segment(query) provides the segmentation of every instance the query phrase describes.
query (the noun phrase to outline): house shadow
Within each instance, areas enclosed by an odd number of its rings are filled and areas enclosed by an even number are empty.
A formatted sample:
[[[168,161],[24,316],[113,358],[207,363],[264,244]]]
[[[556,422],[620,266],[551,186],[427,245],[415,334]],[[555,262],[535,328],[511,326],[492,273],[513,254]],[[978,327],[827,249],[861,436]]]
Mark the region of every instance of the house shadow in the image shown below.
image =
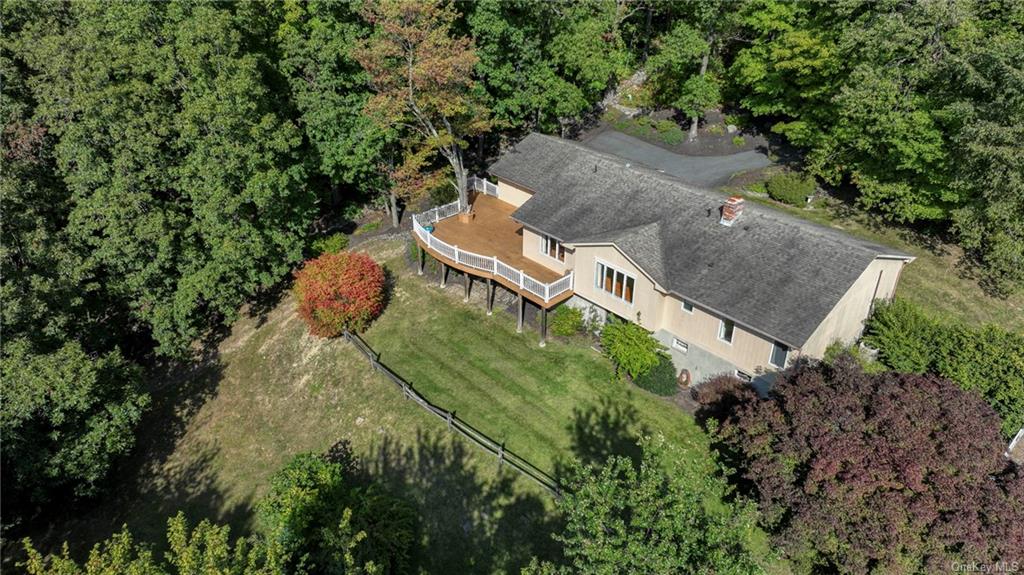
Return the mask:
[[[549,511],[550,503],[543,500],[546,495],[515,488],[515,481],[527,481],[508,468],[497,469],[496,474],[483,468],[473,456],[474,448],[453,434],[419,431],[414,444],[401,443],[387,434],[360,461],[361,473],[384,485],[392,493],[411,501],[419,511],[424,539],[418,554],[419,564],[427,572],[464,573],[518,572],[535,557],[559,562],[558,546],[551,536],[560,527]]]
[[[639,467],[642,457],[642,450],[639,444],[639,438],[650,434],[650,429],[639,420],[639,412],[632,403],[605,396],[586,406],[574,408],[572,419],[568,427],[571,439],[570,448],[575,461],[586,466],[601,466],[613,456],[627,457],[635,467]],[[560,483],[564,482],[570,467],[570,462],[564,459],[557,462],[555,474]]]

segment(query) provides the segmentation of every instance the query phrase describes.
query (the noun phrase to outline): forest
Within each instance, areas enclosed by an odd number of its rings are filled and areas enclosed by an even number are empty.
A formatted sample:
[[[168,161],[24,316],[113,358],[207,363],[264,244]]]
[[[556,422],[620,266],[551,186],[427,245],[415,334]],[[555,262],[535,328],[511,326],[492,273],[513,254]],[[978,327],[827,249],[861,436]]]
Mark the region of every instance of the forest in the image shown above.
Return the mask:
[[[672,108],[683,131],[695,127],[712,108],[742,117],[797,154],[796,165],[856,210],[875,214],[893,226],[962,248],[961,268],[989,294],[1003,299],[1024,291],[1024,3],[1011,0],[904,1],[656,0],[297,1],[42,2],[10,0],[3,3],[0,55],[3,172],[0,176],[2,307],[2,473],[5,533],[17,534],[54,508],[102,495],[114,464],[133,449],[136,429],[151,405],[147,375],[152,367],[199,354],[239,317],[240,307],[274,293],[308,255],[318,233],[357,207],[375,205],[395,213],[426,200],[466,193],[466,180],[531,130],[571,138],[600,120],[608,94],[637,73],[646,77],[648,107]]]

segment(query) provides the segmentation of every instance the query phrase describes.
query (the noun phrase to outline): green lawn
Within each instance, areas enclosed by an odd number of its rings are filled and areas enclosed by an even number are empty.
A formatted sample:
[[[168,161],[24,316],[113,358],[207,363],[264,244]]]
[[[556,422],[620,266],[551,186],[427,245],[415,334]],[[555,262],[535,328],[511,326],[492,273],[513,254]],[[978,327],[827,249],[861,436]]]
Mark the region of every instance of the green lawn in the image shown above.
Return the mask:
[[[555,548],[550,536],[558,526],[551,498],[538,486],[506,469],[499,472],[495,459],[446,430],[443,423],[404,398],[346,342],[308,337],[289,297],[265,314],[240,320],[210,357],[193,365],[169,367],[158,379],[154,410],[145,423],[136,455],[120,471],[114,492],[91,509],[75,511],[33,534],[36,540],[51,549],[70,539],[78,552],[127,523],[141,541],[162,541],[166,518],[181,508],[193,521],[205,517],[231,524],[237,534],[260,528],[253,507],[266,490],[270,476],[299,451],[324,451],[337,440],[349,440],[370,474],[416,502],[423,520],[425,570],[438,573],[516,572],[533,556],[551,557]],[[638,432],[661,432],[684,449],[688,460],[709,473],[707,438],[691,418],[671,403],[615,381],[609,362],[582,343],[537,345],[537,333],[516,334],[512,315],[497,311],[492,317],[406,271],[402,264],[403,242],[370,242],[372,255],[389,263],[395,282],[388,308],[364,338],[382,353],[381,360],[409,379],[426,396],[546,470],[553,471],[571,456],[596,461],[611,452],[630,453]],[[768,547],[760,534],[751,543],[762,552]],[[773,571],[786,571],[784,563],[771,563]]]
[[[815,202],[811,208],[799,209],[766,199],[747,195],[749,199],[815,222],[841,230],[856,236],[896,248],[916,256],[916,260],[904,269],[897,291],[897,297],[905,298],[942,317],[958,319],[971,324],[996,323],[1010,330],[1024,331],[1024,293],[1004,299],[987,295],[959,262],[962,252],[957,246],[943,243],[884,222],[880,218],[852,209],[837,201]]]

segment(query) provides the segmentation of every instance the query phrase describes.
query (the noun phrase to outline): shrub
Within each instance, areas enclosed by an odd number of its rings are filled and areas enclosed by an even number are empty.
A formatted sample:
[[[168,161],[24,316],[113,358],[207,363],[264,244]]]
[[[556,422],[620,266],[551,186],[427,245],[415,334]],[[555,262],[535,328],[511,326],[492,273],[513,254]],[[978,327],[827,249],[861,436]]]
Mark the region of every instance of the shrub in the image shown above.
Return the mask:
[[[319,254],[328,253],[337,253],[347,248],[349,240],[348,236],[339,232],[330,235],[317,238],[312,242],[312,247],[315,252]]]
[[[723,135],[725,132],[725,127],[720,124],[712,124],[707,127],[708,134],[717,135]]]
[[[551,322],[551,329],[554,334],[559,336],[568,337],[575,335],[582,332],[584,328],[584,323],[582,310],[563,304],[556,308],[552,315]]]
[[[601,343],[605,351],[616,364],[617,368],[623,370],[633,379],[648,372],[658,364],[667,349],[651,336],[649,332],[635,323],[617,320],[605,325],[601,334]]]
[[[806,204],[806,198],[812,195],[816,188],[815,180],[810,176],[791,171],[787,171],[772,176],[766,183],[766,189],[769,196],[776,201],[796,206],[802,206]]]
[[[698,420],[704,421],[710,418],[721,421],[728,417],[735,406],[747,401],[757,399],[757,395],[752,386],[732,375],[725,374],[716,376],[692,388],[691,395],[700,405],[696,413]]]
[[[745,146],[746,142],[744,136],[737,135],[732,137],[732,144],[736,147],[741,147]]]
[[[852,358],[866,373],[880,373],[887,370],[886,366],[880,362],[872,358],[861,346],[856,343],[847,345],[838,340],[831,343],[826,349],[822,359],[825,363],[832,364],[844,357]]]
[[[411,553],[418,539],[418,520],[415,510],[406,502],[384,493],[375,485],[365,486],[355,474],[357,463],[346,443],[334,446],[330,455],[307,453],[298,455],[272,478],[269,493],[257,505],[261,520],[271,538],[281,546],[293,567],[303,565],[309,572],[326,573],[346,573],[345,556],[350,554],[357,564],[372,563],[384,573],[402,573],[411,571],[412,563]]]
[[[1024,560],[1024,531],[1018,527],[1024,519],[1024,480],[1001,455],[1004,446],[995,412],[975,395],[938,376],[897,373],[866,374],[850,358],[841,358],[832,365],[806,362],[779,374],[769,399],[747,399],[737,404],[719,428],[722,451],[752,488],[748,492],[758,499],[764,525],[792,557],[806,562],[805,572],[878,573],[940,572],[954,561],[983,563]]]
[[[295,275],[295,294],[299,304],[299,313],[309,327],[311,334],[322,337],[335,337],[345,331],[363,331],[383,310],[385,295],[385,277],[383,269],[366,254],[343,251],[336,254],[325,254],[315,259],[307,261]]]
[[[641,388],[661,396],[667,396],[674,395],[677,390],[677,375],[675,367],[670,357],[666,355],[661,355],[659,361],[646,373],[639,375],[635,381],[636,385]]]
[[[1010,332],[994,325],[971,327],[958,323],[940,321],[930,317],[919,308],[903,300],[896,300],[891,303],[879,303],[868,322],[864,341],[879,350],[879,360],[892,369],[916,373],[932,372],[951,379],[963,388],[979,392],[1002,417],[1002,432],[1009,438],[1024,425],[1024,349],[1024,335]]]

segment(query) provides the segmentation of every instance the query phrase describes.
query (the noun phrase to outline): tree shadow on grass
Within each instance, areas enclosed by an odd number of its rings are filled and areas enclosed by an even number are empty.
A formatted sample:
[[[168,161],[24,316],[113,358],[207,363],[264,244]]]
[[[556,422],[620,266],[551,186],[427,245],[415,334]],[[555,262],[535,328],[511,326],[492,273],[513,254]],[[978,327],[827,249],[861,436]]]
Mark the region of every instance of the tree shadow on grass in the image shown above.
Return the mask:
[[[58,552],[62,543],[67,540],[74,556],[83,559],[94,544],[108,538],[127,524],[137,541],[151,543],[158,552],[165,548],[166,519],[183,510],[191,523],[206,519],[231,525],[233,534],[240,535],[251,523],[251,501],[227,501],[218,486],[214,463],[220,449],[214,444],[189,445],[187,457],[175,462],[174,455],[203,405],[215,395],[223,374],[223,367],[215,350],[187,361],[168,361],[152,367],[147,374],[152,404],[139,426],[133,451],[112,470],[107,488],[95,499],[67,506],[28,529],[37,547],[45,552]]]
[[[642,457],[642,451],[638,443],[639,438],[650,433],[649,428],[639,421],[639,412],[633,404],[628,402],[628,395],[626,400],[617,400],[607,396],[601,398],[595,403],[573,409],[573,417],[568,427],[571,439],[571,450],[575,460],[584,465],[601,466],[612,456],[622,456],[631,460],[638,467]],[[561,460],[556,463],[556,476],[561,483],[567,475],[569,468],[569,461]]]
[[[535,557],[558,560],[558,548],[551,536],[558,528],[558,522],[549,512],[542,495],[514,488],[515,482],[528,481],[506,467],[493,476],[472,457],[474,447],[454,435],[420,431],[414,444],[403,444],[388,435],[362,460],[363,472],[379,481],[395,494],[413,501],[421,516],[424,539],[419,562],[427,572],[450,573],[485,573],[500,572],[517,573]]]

